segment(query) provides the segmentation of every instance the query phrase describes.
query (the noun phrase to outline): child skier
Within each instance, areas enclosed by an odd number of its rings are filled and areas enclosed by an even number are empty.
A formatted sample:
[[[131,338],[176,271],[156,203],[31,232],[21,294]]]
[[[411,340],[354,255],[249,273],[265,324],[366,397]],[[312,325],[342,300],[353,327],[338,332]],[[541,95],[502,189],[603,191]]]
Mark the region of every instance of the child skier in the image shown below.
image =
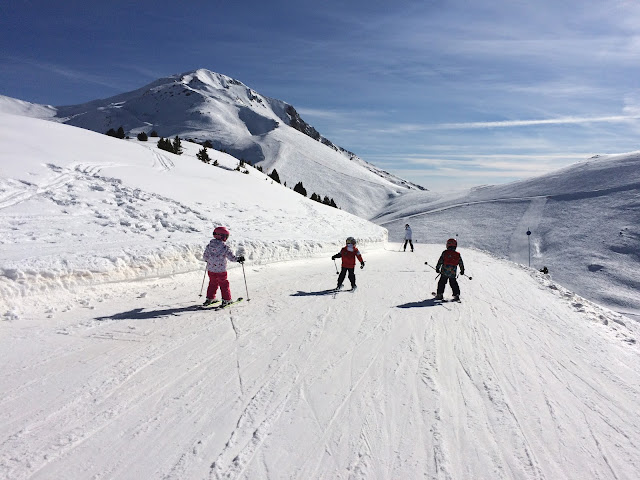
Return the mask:
[[[344,280],[347,273],[353,291],[357,289],[355,275],[354,271],[356,258],[360,261],[361,269],[364,268],[365,263],[359,251],[356,247],[356,240],[352,237],[348,237],[346,240],[346,246],[342,248],[339,253],[331,257],[334,261],[337,258],[342,258],[342,267],[338,279],[337,290],[341,289]]]
[[[220,288],[222,299],[221,307],[228,305],[232,300],[229,284],[227,277],[227,259],[236,262],[243,263],[246,259],[242,256],[237,256],[232,253],[228,245],[225,243],[229,236],[229,230],[225,227],[221,226],[215,228],[213,234],[213,238],[207,246],[204,252],[203,257],[207,264],[207,271],[210,280],[207,291],[207,298],[202,306],[208,306],[217,302],[216,297],[217,289]]]
[[[457,267],[459,264],[461,274],[464,275],[464,265],[460,253],[456,251],[457,245],[456,239],[451,238],[446,241],[446,249],[441,255],[436,266],[436,272],[440,273],[441,277],[438,283],[437,290],[436,299],[442,300],[445,288],[448,281],[452,289],[453,295],[453,300],[459,301],[460,290],[456,279],[457,271]]]

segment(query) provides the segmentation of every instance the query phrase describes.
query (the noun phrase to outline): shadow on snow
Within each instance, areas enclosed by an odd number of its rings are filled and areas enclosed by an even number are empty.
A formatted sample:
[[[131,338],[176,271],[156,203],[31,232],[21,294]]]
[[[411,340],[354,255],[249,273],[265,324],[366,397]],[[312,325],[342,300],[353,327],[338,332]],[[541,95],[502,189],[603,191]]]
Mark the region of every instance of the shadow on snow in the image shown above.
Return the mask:
[[[191,306],[144,311],[144,308],[136,308],[132,310],[115,314],[110,316],[98,317],[95,319],[100,321],[105,320],[124,320],[129,319],[133,320],[148,319],[177,316],[185,312],[195,311],[199,311],[202,309],[197,305],[189,305]]]
[[[311,292],[309,292],[299,291],[295,293],[290,295],[291,296],[320,296],[329,295],[337,292],[336,291],[335,289],[328,289],[326,290]]]
[[[396,308],[411,308],[430,307],[438,305],[441,305],[441,302],[434,299],[427,299],[417,302],[411,302],[396,306],[398,307]]]

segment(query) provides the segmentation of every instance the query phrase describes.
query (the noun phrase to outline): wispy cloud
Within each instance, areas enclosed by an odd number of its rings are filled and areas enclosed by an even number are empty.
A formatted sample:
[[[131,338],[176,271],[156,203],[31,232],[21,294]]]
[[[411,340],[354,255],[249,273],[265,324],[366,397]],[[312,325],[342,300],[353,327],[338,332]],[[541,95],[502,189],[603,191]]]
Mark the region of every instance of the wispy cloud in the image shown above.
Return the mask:
[[[13,56],[5,56],[4,58],[13,62],[31,66],[47,72],[58,75],[77,82],[87,83],[92,83],[97,85],[109,87],[111,89],[117,90],[118,86],[106,80],[103,76],[90,74],[84,71],[78,70],[48,62],[44,62],[27,58],[21,58]]]
[[[308,108],[298,108],[297,110],[300,115],[309,117],[318,118],[336,121],[346,119],[349,115],[344,113],[333,110],[327,110]]]
[[[437,130],[462,130],[496,128],[505,128],[522,127],[546,125],[559,125],[580,124],[603,123],[628,122],[640,119],[640,113],[631,115],[622,115],[591,117],[562,117],[550,119],[526,120],[515,120],[476,122],[449,123],[433,124],[404,124],[396,125],[388,128],[376,129],[380,133],[388,133],[415,132]]]

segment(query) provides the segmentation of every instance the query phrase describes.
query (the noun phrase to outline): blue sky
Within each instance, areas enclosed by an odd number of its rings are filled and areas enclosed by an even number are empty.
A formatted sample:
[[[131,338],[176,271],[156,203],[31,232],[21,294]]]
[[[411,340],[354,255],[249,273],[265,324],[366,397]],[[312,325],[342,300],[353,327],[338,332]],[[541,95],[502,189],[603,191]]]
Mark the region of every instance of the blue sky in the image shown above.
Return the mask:
[[[64,105],[81,103],[135,89],[163,76],[204,68],[236,78],[264,95],[290,102],[303,117],[326,137],[377,166],[437,191],[506,182],[537,175],[595,155],[640,150],[640,3],[636,0],[539,0],[533,3],[518,0],[344,1],[173,1],[105,2],[8,0],[0,4],[0,94],[38,103]]]

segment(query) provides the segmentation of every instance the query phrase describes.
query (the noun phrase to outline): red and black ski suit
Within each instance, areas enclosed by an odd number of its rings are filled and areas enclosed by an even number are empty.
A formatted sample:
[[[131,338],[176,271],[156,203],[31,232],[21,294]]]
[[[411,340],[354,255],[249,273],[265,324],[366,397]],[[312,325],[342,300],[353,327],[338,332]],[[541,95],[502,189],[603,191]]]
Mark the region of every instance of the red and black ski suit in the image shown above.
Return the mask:
[[[342,248],[340,252],[332,257],[331,259],[342,258],[342,268],[338,278],[338,287],[339,289],[342,285],[345,278],[348,272],[348,277],[351,284],[352,288],[356,288],[356,280],[354,270],[357,257],[361,264],[361,268],[363,268],[365,263],[359,251],[355,245],[349,244]]]
[[[443,251],[436,265],[436,270],[441,276],[438,283],[437,291],[437,295],[441,296],[444,292],[447,282],[448,281],[452,289],[453,296],[460,296],[460,291],[458,283],[456,279],[458,265],[459,265],[461,274],[464,274],[464,264],[459,252],[455,251],[455,247],[449,247],[447,250]]]

